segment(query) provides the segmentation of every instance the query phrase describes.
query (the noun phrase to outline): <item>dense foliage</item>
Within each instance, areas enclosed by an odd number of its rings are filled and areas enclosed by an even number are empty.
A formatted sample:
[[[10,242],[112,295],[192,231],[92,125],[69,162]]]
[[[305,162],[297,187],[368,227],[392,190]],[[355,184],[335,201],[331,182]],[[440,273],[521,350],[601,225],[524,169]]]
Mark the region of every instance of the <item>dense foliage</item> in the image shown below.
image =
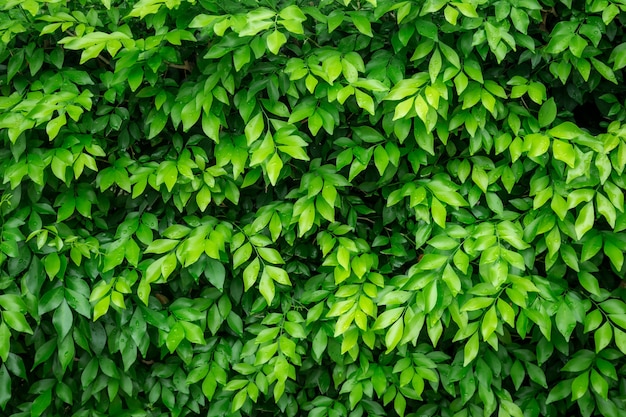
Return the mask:
[[[624,72],[626,65],[626,3],[619,0],[300,1],[290,0],[4,0],[0,2],[0,326],[0,407],[3,416],[386,416],[620,416],[626,408],[626,294],[624,287],[626,124]]]

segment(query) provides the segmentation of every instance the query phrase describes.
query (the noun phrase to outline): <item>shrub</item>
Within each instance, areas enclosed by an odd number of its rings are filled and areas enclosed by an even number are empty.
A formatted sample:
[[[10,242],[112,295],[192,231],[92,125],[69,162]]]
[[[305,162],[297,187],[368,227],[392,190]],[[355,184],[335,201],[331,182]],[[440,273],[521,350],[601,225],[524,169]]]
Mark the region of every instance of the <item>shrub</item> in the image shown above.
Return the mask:
[[[0,406],[5,416],[392,416],[619,416],[626,407],[626,294],[624,290],[626,119],[623,70],[626,65],[626,3],[615,0],[303,1],[255,0],[4,0],[0,6],[0,194]]]

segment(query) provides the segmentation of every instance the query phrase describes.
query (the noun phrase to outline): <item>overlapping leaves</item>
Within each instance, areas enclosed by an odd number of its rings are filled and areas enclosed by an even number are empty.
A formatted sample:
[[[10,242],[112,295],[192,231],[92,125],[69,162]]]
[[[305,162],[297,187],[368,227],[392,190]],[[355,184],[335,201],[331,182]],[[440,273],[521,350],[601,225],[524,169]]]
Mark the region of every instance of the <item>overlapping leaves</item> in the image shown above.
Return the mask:
[[[6,416],[99,415],[305,415],[550,416],[570,414],[617,416],[624,407],[621,384],[626,346],[626,307],[623,284],[626,219],[623,194],[626,159],[624,96],[620,86],[626,61],[621,2],[460,1],[258,2],[82,0],[78,2],[28,0],[0,5],[0,138],[3,142],[0,193],[0,406]]]

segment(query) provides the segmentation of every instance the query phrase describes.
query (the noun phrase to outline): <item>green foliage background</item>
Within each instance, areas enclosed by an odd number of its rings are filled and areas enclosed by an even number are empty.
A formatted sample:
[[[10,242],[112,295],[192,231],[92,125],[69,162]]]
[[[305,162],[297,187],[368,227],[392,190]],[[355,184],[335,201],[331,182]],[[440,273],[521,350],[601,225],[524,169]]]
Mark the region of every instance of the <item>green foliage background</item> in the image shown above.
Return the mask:
[[[619,416],[626,407],[626,300],[624,287],[626,134],[623,77],[626,64],[626,2],[609,0],[250,1],[210,0],[3,0],[0,5],[0,252],[0,407],[4,416],[352,416]]]

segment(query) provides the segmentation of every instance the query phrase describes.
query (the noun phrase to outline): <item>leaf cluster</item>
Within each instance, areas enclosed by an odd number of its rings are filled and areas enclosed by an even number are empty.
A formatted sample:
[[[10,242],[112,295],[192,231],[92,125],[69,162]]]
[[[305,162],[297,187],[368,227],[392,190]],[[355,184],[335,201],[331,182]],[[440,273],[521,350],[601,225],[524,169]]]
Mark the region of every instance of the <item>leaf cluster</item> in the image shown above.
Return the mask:
[[[565,415],[618,417],[626,407],[626,292],[625,287],[626,91],[623,86],[626,63],[626,4],[616,0],[407,0],[260,0],[4,0],[0,5],[0,410],[7,416],[327,416],[555,417]]]

